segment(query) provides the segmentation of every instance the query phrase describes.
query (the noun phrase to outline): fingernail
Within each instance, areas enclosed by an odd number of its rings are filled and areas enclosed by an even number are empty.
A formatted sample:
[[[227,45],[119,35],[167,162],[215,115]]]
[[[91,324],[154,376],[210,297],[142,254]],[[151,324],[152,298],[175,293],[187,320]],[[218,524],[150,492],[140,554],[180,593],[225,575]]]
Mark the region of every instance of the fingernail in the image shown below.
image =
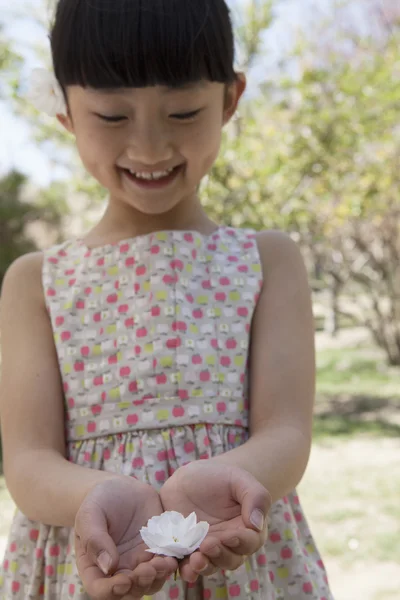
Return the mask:
[[[101,552],[97,559],[97,562],[99,567],[105,575],[108,575],[111,567],[112,562],[112,558],[106,551],[102,551],[104,552]]]
[[[262,512],[258,509],[257,509],[252,512],[252,513],[250,517],[251,524],[255,526],[259,531],[263,531],[264,527],[264,516]]]
[[[149,587],[154,582],[154,578],[152,578],[141,576],[143,577],[139,577],[138,582],[139,586],[145,588]]]
[[[206,564],[200,569],[198,569],[198,572],[201,573],[207,570],[209,566],[208,562],[207,564]]]
[[[129,584],[118,584],[120,585],[115,585],[113,588],[113,592],[115,595],[119,595],[123,596],[127,594],[130,590],[131,589],[131,585]]]

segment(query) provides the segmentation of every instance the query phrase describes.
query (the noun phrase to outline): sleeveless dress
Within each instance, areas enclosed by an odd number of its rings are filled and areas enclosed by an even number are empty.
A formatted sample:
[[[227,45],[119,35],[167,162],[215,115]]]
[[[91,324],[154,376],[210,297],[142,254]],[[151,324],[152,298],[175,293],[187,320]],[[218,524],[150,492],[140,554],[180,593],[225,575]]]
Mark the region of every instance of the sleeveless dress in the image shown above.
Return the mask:
[[[190,461],[213,457],[243,444],[248,438],[248,358],[250,326],[262,284],[262,269],[254,232],[223,227],[209,236],[192,231],[161,231],[90,250],[79,240],[70,241],[47,251],[44,259],[43,282],[64,388],[68,458],[77,465],[133,476],[159,489],[178,467]],[[191,585],[171,579],[155,597],[159,600],[231,600],[332,600],[324,567],[306,522],[295,491],[272,506],[270,517],[269,539],[265,547],[234,572],[222,572]],[[5,600],[88,600],[79,578],[74,558],[73,533],[71,529],[50,527],[30,521],[17,510],[12,526],[0,577],[0,599]]]

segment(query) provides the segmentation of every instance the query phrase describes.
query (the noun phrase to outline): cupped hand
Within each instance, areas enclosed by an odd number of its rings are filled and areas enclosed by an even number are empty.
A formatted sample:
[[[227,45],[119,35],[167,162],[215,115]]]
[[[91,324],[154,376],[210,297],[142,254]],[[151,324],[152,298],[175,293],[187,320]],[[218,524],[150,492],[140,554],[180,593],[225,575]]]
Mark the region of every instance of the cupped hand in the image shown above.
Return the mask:
[[[170,575],[176,571],[178,564],[174,558],[155,557],[146,551],[147,548],[140,535],[140,529],[145,526],[150,518],[163,512],[159,494],[150,486],[128,477],[122,477],[109,480],[96,486],[86,497],[77,514],[75,525],[75,539],[76,557],[79,574],[86,592],[94,600],[135,600],[155,593],[161,589]]]
[[[194,582],[200,575],[211,575],[219,569],[234,570],[240,567],[248,556],[258,551],[265,543],[267,536],[266,518],[271,504],[270,494],[251,474],[241,468],[216,462],[212,459],[205,461],[196,461],[178,469],[161,488],[160,495],[164,510],[174,510],[186,515],[195,512],[199,520],[206,521],[210,524],[209,532],[199,550],[183,561],[180,566],[180,575],[188,582]]]

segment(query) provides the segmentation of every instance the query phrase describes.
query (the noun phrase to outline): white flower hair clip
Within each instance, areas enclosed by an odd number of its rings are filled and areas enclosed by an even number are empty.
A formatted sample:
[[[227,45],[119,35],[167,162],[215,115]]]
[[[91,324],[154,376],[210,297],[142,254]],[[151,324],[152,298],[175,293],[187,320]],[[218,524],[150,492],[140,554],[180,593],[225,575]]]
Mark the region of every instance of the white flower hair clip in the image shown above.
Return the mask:
[[[205,538],[209,530],[209,524],[204,521],[197,523],[197,518],[195,512],[186,518],[180,513],[173,511],[167,511],[161,515],[151,518],[145,527],[140,530],[141,537],[145,543],[149,548],[147,551],[157,555],[161,555],[170,557],[174,557],[180,560],[190,555],[198,549]]]
[[[48,70],[41,68],[37,68],[32,71],[27,98],[33,105],[38,110],[45,113],[53,117],[59,114],[67,115],[67,108],[62,90],[54,74]]]

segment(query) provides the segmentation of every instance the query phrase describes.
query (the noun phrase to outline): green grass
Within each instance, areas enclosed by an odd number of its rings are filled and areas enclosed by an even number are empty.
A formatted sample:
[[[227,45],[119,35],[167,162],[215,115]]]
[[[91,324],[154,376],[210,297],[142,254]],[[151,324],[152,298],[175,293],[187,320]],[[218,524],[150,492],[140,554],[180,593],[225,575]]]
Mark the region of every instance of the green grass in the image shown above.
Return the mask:
[[[350,394],[374,396],[383,398],[394,397],[400,398],[400,368],[387,366],[384,356],[380,350],[367,347],[360,347],[356,348],[332,349],[319,351],[317,357],[317,389],[319,394]]]

